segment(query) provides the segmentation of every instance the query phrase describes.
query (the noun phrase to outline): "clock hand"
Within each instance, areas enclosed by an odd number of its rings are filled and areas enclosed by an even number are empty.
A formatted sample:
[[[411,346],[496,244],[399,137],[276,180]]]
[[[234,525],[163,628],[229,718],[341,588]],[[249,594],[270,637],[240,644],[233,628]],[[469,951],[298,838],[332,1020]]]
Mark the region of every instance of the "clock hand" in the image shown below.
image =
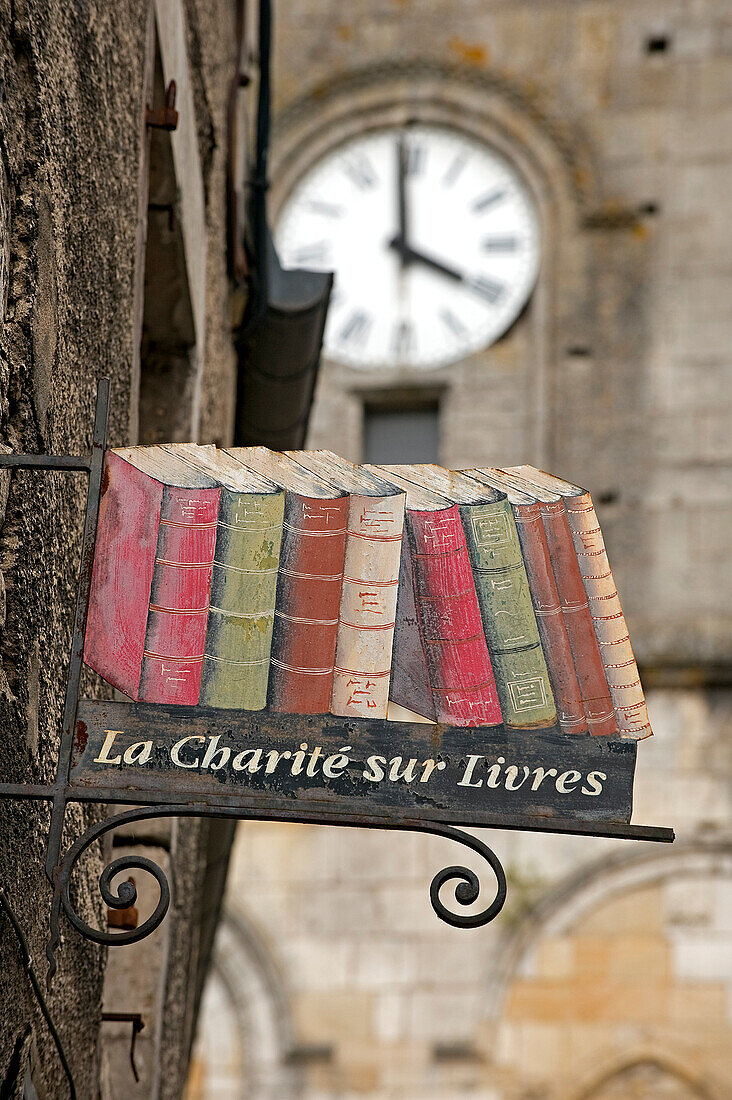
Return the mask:
[[[406,255],[407,245],[407,206],[406,183],[406,148],[403,134],[400,134],[396,145],[397,163],[397,194],[398,216],[398,231],[393,244],[399,254],[402,267],[406,267],[407,261]]]
[[[400,256],[403,266],[415,263],[419,263],[456,282],[461,283],[492,305],[496,304],[503,295],[506,289],[504,285],[485,276],[478,276],[473,278],[429,255],[411,247],[403,242],[401,238],[396,237],[390,241],[388,246],[397,250]]]
[[[449,278],[459,282],[468,282],[465,276],[454,268],[444,264],[438,260],[409,246],[401,235],[398,234],[388,242],[388,247],[398,252],[403,264],[420,263],[435,270]]]
[[[469,281],[464,274],[452,267],[444,263],[403,243],[401,250],[402,258],[403,262],[410,263],[419,263],[432,269],[455,281],[468,283]]]

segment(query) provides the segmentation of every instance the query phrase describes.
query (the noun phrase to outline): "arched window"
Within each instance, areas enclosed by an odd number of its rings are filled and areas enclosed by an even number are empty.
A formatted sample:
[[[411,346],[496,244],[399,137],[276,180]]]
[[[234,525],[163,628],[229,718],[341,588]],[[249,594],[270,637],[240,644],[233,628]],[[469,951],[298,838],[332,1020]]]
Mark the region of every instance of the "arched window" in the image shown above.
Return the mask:
[[[511,286],[510,267],[499,266],[513,250],[529,249],[529,234],[501,231],[500,201],[514,189],[525,194],[538,222],[539,275],[520,312],[507,327],[478,343],[462,342],[473,301],[463,302],[467,317],[458,317],[447,299],[451,283],[445,283],[444,298],[436,285],[434,310],[409,299],[414,315],[395,327],[386,304],[379,306],[377,273],[364,281],[364,301],[374,313],[372,333],[392,331],[389,354],[364,349],[363,362],[352,351],[339,357],[337,338],[324,361],[309,434],[310,446],[326,446],[357,459],[363,457],[375,417],[383,425],[387,406],[396,431],[400,412],[407,432],[418,408],[423,418],[429,404],[431,420],[424,430],[435,435],[438,394],[440,461],[451,466],[531,461],[550,466],[556,434],[551,415],[561,398],[554,392],[566,347],[582,344],[576,315],[592,292],[585,277],[583,206],[593,201],[585,192],[592,178],[582,138],[559,130],[518,87],[498,74],[416,61],[407,65],[383,65],[351,74],[292,103],[277,122],[272,153],[271,211],[276,230],[281,216],[285,235],[297,221],[298,196],[304,186],[317,189],[320,167],[343,161],[345,169],[326,177],[335,194],[348,173],[350,151],[378,135],[418,132],[436,144],[424,149],[414,193],[450,213],[483,250],[467,256],[459,233],[447,240],[433,233],[438,219],[426,218],[419,246],[455,270],[472,269],[462,281],[474,288],[489,285],[485,316],[500,308],[492,294],[500,271],[502,291]],[[510,185],[479,191],[479,172],[475,171],[475,194],[469,185],[482,152],[501,163]],[[350,204],[342,208],[315,203],[327,232],[350,241]],[[355,317],[360,317],[346,292],[339,306],[337,270],[331,321],[338,332],[339,309],[344,310],[343,332],[355,331]],[[388,211],[383,224],[374,225],[377,254],[387,264],[390,226]],[[438,155],[440,148],[459,149],[446,171]],[[393,162],[387,157],[376,174],[386,188]],[[452,329],[454,340],[439,344],[440,323]],[[402,345],[403,326],[409,326],[408,351]],[[438,319],[433,337],[425,313]]]

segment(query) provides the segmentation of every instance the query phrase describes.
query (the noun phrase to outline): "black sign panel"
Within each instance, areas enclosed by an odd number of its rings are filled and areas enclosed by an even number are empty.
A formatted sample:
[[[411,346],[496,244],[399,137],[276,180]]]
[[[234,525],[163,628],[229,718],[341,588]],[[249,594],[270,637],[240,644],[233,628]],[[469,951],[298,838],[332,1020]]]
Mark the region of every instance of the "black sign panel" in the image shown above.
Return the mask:
[[[264,815],[326,822],[338,818],[388,823],[427,820],[457,824],[492,825],[523,819],[629,823],[636,752],[635,741],[548,732],[515,733],[492,727],[461,729],[446,726],[343,718],[327,715],[290,715],[80,700],[70,782],[86,798],[95,790],[111,801],[204,804],[250,815],[260,807]]]

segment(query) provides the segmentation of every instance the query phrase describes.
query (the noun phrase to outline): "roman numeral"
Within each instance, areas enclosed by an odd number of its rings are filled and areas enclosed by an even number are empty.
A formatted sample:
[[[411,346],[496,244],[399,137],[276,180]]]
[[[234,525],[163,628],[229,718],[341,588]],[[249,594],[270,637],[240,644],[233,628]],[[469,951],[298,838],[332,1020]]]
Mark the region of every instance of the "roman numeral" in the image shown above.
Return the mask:
[[[469,281],[469,285],[475,292],[479,294],[492,304],[496,304],[503,295],[506,288],[504,284],[492,280],[486,276],[479,276]]]
[[[472,205],[473,212],[477,213],[481,213],[494,206],[501,201],[506,196],[506,191],[502,189],[494,189],[493,191],[489,191],[475,199]]]
[[[517,250],[519,246],[519,241],[517,237],[509,235],[503,236],[496,236],[484,238],[481,244],[484,250],[492,253],[509,252],[513,252]]]
[[[456,156],[445,173],[442,182],[444,187],[449,187],[454,184],[461,173],[467,162],[468,158],[463,152]]]
[[[444,325],[456,336],[462,336],[466,334],[467,330],[462,321],[448,308],[443,308],[440,312],[440,317]]]
[[[402,320],[394,328],[392,339],[392,346],[394,354],[398,356],[405,356],[412,350],[414,335],[413,327],[411,322]]]
[[[328,258],[331,246],[329,241],[324,240],[320,240],[301,246],[293,252],[293,258],[294,262],[304,264],[325,262]]]
[[[344,208],[336,204],[316,199],[308,201],[306,205],[311,212],[319,214],[326,217],[341,217],[344,212]]]
[[[362,345],[366,342],[371,326],[372,320],[367,313],[357,310],[352,312],[347,320],[340,330],[338,337],[341,342],[356,345]]]
[[[405,174],[409,176],[416,176],[423,172],[426,164],[426,150],[424,146],[420,144],[415,144],[407,148],[406,155]]]
[[[375,171],[370,161],[363,153],[351,156],[345,164],[343,169],[346,174],[359,189],[364,190],[373,187],[377,179]]]

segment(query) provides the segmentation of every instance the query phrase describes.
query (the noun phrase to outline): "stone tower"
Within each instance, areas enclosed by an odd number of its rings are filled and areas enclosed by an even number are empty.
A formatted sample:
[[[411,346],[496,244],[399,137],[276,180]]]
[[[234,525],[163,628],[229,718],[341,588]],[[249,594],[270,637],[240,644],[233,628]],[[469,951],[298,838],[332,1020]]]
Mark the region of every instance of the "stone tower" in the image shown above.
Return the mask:
[[[516,1098],[721,1097],[732,1089],[732,853],[730,849],[732,586],[730,575],[732,336],[729,194],[732,177],[732,14],[725,0],[542,0],[421,0],[351,0],[350,4],[290,0],[276,12],[276,138],[272,161],[272,210],[276,221],[300,182],[327,155],[379,127],[424,125],[461,133],[499,153],[523,179],[534,200],[542,235],[539,276],[525,307],[500,339],[460,359],[426,370],[405,364],[357,369],[331,356],[322,369],[309,442],[357,460],[379,460],[378,447],[397,446],[404,461],[432,456],[448,466],[533,462],[590,487],[596,502],[646,687],[656,737],[640,746],[634,821],[675,826],[677,845],[664,851],[624,842],[503,834],[488,837],[509,866],[510,901],[499,923],[470,934],[439,925],[429,907],[427,884],[446,853],[440,840],[280,825],[242,824],[195,1072],[216,1097]]]

